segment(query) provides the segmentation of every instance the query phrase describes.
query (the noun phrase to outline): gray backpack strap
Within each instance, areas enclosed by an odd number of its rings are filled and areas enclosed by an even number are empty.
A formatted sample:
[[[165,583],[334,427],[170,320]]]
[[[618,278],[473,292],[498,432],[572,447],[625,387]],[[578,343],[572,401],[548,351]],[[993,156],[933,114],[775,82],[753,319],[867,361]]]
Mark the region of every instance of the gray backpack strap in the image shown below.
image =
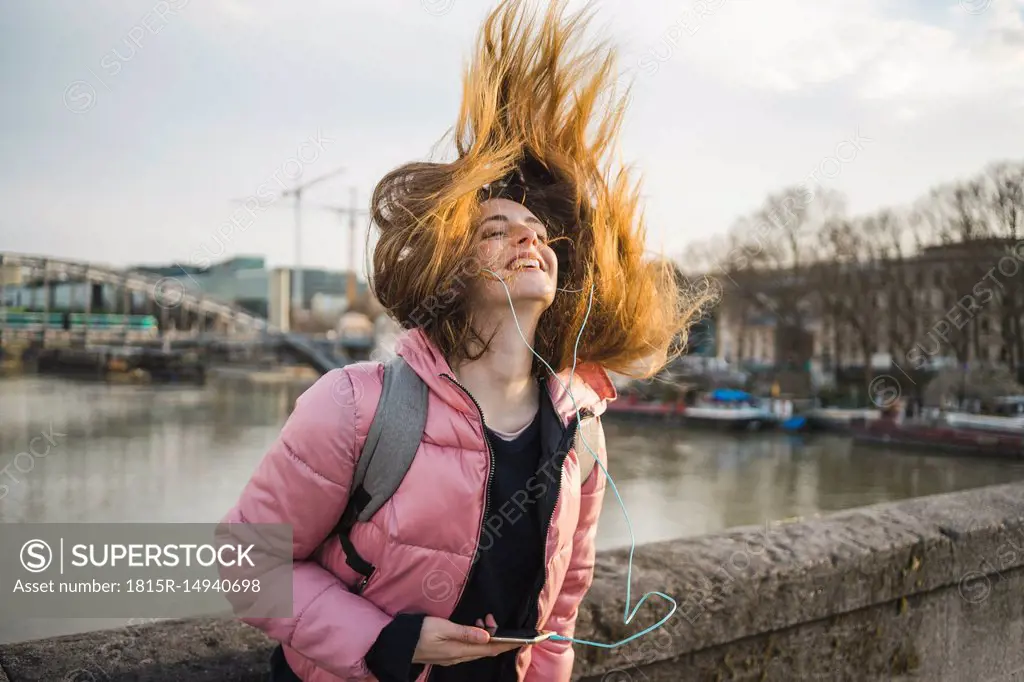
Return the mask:
[[[357,521],[367,521],[390,498],[400,485],[412,462],[422,438],[425,426],[428,391],[426,384],[400,356],[396,356],[385,365],[383,388],[376,412],[372,422],[354,475],[353,488],[361,486],[369,496],[369,500],[358,514]]]
[[[365,586],[375,567],[358,555],[348,536],[353,525],[358,521],[365,521],[372,517],[399,487],[415,456],[423,435],[427,415],[428,387],[401,356],[396,356],[384,364],[383,386],[377,408],[353,476],[348,504],[335,530],[342,544],[348,565],[364,576],[356,591]]]

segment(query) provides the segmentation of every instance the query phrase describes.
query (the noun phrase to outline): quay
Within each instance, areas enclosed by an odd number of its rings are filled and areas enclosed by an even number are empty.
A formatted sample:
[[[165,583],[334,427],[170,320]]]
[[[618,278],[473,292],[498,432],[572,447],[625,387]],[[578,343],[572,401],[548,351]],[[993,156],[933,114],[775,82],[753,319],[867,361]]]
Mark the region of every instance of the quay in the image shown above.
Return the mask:
[[[53,372],[135,378],[158,381],[200,381],[210,368],[232,365],[264,370],[271,364],[304,365],[322,373],[353,360],[364,359],[373,345],[365,329],[345,333],[329,344],[314,341],[293,329],[289,282],[292,273],[286,269],[277,270],[269,282],[266,317],[237,303],[221,300],[191,286],[187,276],[170,277],[139,270],[119,270],[101,265],[31,255],[0,252],[0,371],[13,372],[25,367]],[[67,294],[62,302],[58,292]]]
[[[38,373],[87,376],[100,378],[125,377],[138,380],[153,381],[191,382],[202,383],[205,377],[205,367],[200,356],[194,352],[153,349],[143,347],[92,346],[85,348],[61,348],[41,350],[33,360]]]
[[[577,645],[574,679],[583,682],[792,682],[798,680],[866,682],[1008,682],[1024,675],[1024,600],[1024,482],[859,508],[815,518],[732,529],[713,534],[640,546],[634,558],[632,604],[624,604],[628,549],[599,552],[593,586],[581,607],[576,638],[615,643],[653,623],[668,611],[659,599],[649,599],[629,626],[622,617],[646,590],[659,590],[676,598],[679,610],[661,630],[612,651]],[[264,682],[273,643],[255,629],[229,619],[189,619],[0,646],[0,682],[112,682],[117,681]]]
[[[8,372],[28,371],[62,376],[147,382],[204,383],[208,378],[225,379],[245,379],[258,383],[310,383],[325,372],[346,363],[344,359],[322,351],[300,337],[279,335],[253,343],[237,345],[232,349],[224,344],[224,340],[215,338],[205,342],[189,339],[163,345],[157,344],[102,345],[97,344],[56,347],[29,346],[3,354],[3,367]]]

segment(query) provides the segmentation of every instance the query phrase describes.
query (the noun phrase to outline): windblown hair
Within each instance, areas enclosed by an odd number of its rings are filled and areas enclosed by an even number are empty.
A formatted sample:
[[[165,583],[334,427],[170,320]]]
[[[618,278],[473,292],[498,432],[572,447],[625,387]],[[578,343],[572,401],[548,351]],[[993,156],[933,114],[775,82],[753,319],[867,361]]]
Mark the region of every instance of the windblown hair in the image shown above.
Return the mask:
[[[652,376],[685,345],[686,332],[709,295],[684,293],[676,268],[669,261],[644,259],[646,234],[639,206],[640,189],[627,170],[610,166],[624,112],[624,95],[615,89],[616,51],[603,42],[582,51],[582,36],[590,18],[584,11],[566,17],[563,0],[552,0],[542,19],[527,10],[524,0],[502,0],[485,20],[473,58],[463,77],[463,99],[454,135],[457,157],[449,163],[413,162],[387,173],[374,190],[370,212],[380,235],[373,253],[372,290],[379,301],[404,328],[421,327],[450,362],[477,357],[480,339],[472,327],[471,310],[465,288],[468,279],[479,275],[479,264],[475,266],[475,231],[481,199],[511,175],[525,181],[524,204],[544,223],[558,259],[558,291],[551,306],[541,315],[534,348],[557,372],[571,366],[578,334],[586,316],[592,284],[594,288],[591,310],[578,347],[578,363],[596,363],[610,371],[641,378]]]

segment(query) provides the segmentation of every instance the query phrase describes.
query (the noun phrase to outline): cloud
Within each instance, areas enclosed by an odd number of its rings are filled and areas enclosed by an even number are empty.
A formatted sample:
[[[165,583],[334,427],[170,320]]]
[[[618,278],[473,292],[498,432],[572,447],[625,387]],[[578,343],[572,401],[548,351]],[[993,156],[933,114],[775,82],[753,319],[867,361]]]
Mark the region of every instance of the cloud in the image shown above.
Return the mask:
[[[679,36],[674,46],[666,34],[660,43],[652,45],[649,55],[666,61],[678,55],[687,64],[738,87],[782,94],[835,85],[845,87],[848,95],[856,99],[899,107],[901,112],[979,96],[1024,95],[1024,0],[991,0],[982,12],[971,13],[954,1],[936,17],[892,17],[892,4],[878,0],[820,0],[814,4],[795,0],[778,0],[768,3],[721,0],[700,19],[699,30]],[[977,0],[970,4],[978,10]]]
[[[369,2],[246,0],[173,0],[182,9],[158,35],[145,34],[141,48],[131,51],[124,40],[154,3],[107,0],[86,12],[53,0],[23,3],[0,30],[0,44],[11,55],[37,55],[38,59],[0,59],[0,77],[19,98],[0,112],[0,146],[17,162],[0,175],[1,225],[6,248],[119,263],[185,259],[236,210],[230,199],[250,194],[317,129],[339,142],[308,175],[348,168],[338,181],[319,185],[309,203],[347,204],[349,185],[357,185],[363,203],[382,174],[401,163],[426,157],[457,116],[461,89],[460,76],[481,18],[494,3],[469,0],[380,0]],[[914,4],[891,0],[644,0],[642,13],[628,0],[599,0],[595,28],[621,46],[623,81],[634,80],[633,100],[624,129],[623,156],[643,173],[651,250],[668,249],[721,230],[756,206],[768,192],[802,180],[856,130],[878,141],[829,184],[849,196],[852,211],[911,200],[932,184],[975,171],[992,159],[1024,155],[1019,106],[1024,106],[1024,0],[920,0]],[[238,253],[263,253],[276,265],[292,260],[294,216],[284,202],[231,244]],[[345,262],[348,241],[335,216],[311,209],[303,215],[304,263],[334,267]],[[92,83],[98,103],[84,114],[71,111],[64,94],[78,80]],[[101,63],[114,47],[131,56],[113,77]],[[84,102],[74,90],[71,104]]]

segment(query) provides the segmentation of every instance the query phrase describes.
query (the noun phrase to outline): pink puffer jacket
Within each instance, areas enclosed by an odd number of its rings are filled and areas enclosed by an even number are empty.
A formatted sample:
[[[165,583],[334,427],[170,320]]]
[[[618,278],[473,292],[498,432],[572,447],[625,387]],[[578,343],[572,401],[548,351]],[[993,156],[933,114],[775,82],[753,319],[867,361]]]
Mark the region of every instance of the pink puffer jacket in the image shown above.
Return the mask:
[[[380,363],[360,363],[329,372],[300,397],[286,425],[242,492],[240,500],[223,520],[228,523],[292,524],[294,536],[293,618],[243,620],[281,643],[290,666],[305,682],[374,681],[364,659],[383,627],[400,611],[449,618],[461,595],[485,525],[513,521],[506,510],[490,510],[484,519],[490,461],[479,410],[471,396],[456,383],[448,363],[420,329],[402,336],[397,351],[429,386],[428,418],[423,439],[412,466],[396,493],[367,523],[357,523],[349,536],[360,555],[378,568],[359,595],[352,591],[360,576],[348,566],[338,538],[331,534],[346,504],[353,473],[381,392],[382,371]],[[546,541],[546,580],[538,600],[539,628],[573,637],[578,606],[592,582],[595,553],[595,533],[606,485],[605,477],[586,448],[574,441],[558,471],[539,477],[535,484],[559,486]],[[572,391],[583,418],[578,429],[603,462],[607,461],[600,416],[617,393],[604,370],[595,366],[579,366],[573,376]],[[521,648],[518,658],[519,679],[531,682],[568,682],[573,665],[573,650],[567,641],[548,642]],[[562,428],[575,426],[576,414],[572,400],[553,377],[546,382]],[[418,680],[422,682],[430,672],[429,665]],[[559,377],[567,385],[569,371]]]

